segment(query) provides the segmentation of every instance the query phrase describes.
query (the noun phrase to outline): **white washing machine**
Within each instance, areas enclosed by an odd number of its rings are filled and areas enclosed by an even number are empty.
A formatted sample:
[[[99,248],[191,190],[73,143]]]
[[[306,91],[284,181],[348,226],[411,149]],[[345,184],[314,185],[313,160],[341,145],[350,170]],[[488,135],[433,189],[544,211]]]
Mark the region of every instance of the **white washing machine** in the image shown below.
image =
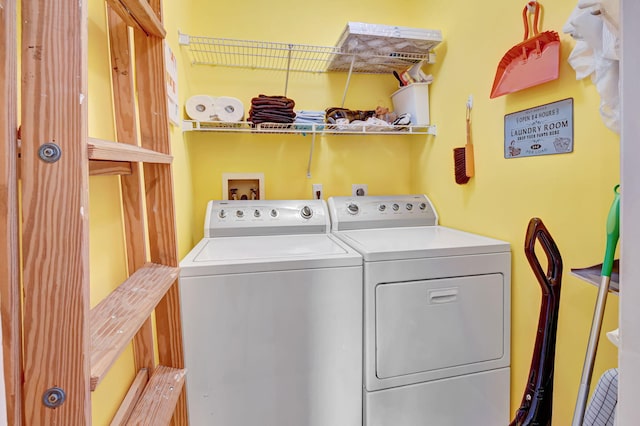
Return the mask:
[[[364,422],[365,426],[495,426],[508,424],[510,419],[510,282],[511,266],[510,245],[505,242],[437,225],[438,217],[429,199],[423,195],[395,196],[335,197],[329,199],[333,233],[361,253],[364,260],[364,345],[363,388]]]
[[[181,262],[180,290],[183,321],[187,396],[190,424],[194,426],[222,425],[227,426],[362,426],[362,256],[331,234],[327,205],[323,200],[281,201],[257,201],[212,201],[207,205],[205,236]]]

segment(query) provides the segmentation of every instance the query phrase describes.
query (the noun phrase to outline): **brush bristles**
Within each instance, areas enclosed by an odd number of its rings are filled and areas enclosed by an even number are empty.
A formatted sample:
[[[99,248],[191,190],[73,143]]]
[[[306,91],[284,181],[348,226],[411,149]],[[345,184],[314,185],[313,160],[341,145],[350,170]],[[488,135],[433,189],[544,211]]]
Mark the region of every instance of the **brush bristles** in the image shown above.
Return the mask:
[[[459,148],[454,148],[453,152],[454,156],[454,160],[455,180],[457,184],[465,184],[469,181],[470,177],[466,173],[466,165],[465,150],[464,146]]]

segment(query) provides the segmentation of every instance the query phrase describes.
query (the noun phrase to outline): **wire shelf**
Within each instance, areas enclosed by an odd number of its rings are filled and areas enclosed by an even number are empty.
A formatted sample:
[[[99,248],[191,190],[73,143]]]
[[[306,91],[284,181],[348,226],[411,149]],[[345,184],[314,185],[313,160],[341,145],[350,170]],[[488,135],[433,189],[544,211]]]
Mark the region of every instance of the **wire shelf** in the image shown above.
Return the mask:
[[[360,51],[347,51],[339,47],[320,46],[210,37],[180,34],[180,44],[188,46],[194,64],[273,70],[285,70],[297,72],[310,72],[315,73],[331,71],[342,72],[348,71],[360,73],[389,73],[402,70],[421,61],[434,62],[431,51],[415,52],[393,51],[382,54]]]
[[[204,122],[192,120],[183,120],[183,131],[200,131],[234,133],[288,134],[317,134],[340,135],[363,135],[367,134],[392,135],[404,134],[427,135],[436,135],[436,126],[432,125],[424,125],[420,126],[406,125],[373,126],[369,125],[355,124],[338,125],[334,124],[302,124],[294,123],[290,124],[274,123],[262,123],[255,125],[250,122]]]
[[[193,63],[223,66],[275,70],[289,69],[293,71],[316,72],[322,72],[326,70],[327,66],[338,52],[336,48],[328,47],[298,45],[281,43],[195,36],[189,36],[189,49],[193,56]]]

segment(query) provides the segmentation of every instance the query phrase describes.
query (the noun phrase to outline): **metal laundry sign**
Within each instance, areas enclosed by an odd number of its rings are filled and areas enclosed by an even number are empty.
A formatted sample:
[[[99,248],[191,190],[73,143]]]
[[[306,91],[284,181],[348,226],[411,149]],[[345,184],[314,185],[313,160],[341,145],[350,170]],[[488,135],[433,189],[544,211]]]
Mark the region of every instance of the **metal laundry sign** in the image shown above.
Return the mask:
[[[506,159],[522,157],[569,153],[573,151],[574,126],[573,121],[573,99],[569,98],[560,101],[505,115],[504,130],[504,155]]]

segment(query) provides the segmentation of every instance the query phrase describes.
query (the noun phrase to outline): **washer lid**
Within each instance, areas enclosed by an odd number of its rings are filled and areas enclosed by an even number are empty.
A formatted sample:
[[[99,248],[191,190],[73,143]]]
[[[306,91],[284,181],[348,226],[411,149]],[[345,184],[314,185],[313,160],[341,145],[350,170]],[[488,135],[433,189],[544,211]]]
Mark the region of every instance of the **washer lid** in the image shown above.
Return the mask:
[[[312,268],[355,266],[362,266],[362,257],[355,251],[333,236],[328,234],[311,234],[307,235],[283,235],[204,238],[181,262],[181,276],[189,276],[286,270]]]
[[[450,228],[439,226],[426,226],[422,227],[409,227],[366,229],[343,231],[336,231],[335,234],[361,253],[365,261],[394,260],[433,257],[454,256],[503,252],[510,252],[510,246],[508,242],[498,240]]]

